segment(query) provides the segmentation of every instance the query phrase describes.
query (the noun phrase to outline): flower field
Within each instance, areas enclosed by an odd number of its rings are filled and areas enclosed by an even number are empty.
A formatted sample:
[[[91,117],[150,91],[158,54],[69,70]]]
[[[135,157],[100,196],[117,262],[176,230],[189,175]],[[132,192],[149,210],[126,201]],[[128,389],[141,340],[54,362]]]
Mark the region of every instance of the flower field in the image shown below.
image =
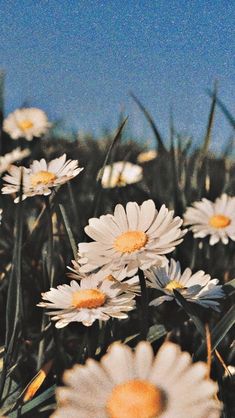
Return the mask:
[[[1,180],[0,206],[1,210],[0,241],[1,262],[0,275],[0,386],[1,400],[0,417],[105,418],[231,418],[235,416],[234,392],[235,380],[234,309],[235,264],[235,162],[231,155],[231,142],[225,143],[221,155],[213,154],[212,128],[216,110],[222,111],[234,130],[235,122],[231,114],[213,92],[205,134],[200,146],[178,135],[172,122],[169,140],[163,139],[156,124],[143,104],[133,95],[142,118],[147,118],[156,138],[156,147],[149,149],[144,141],[136,141],[125,134],[128,118],[121,121],[115,132],[99,139],[86,135],[69,138],[56,136],[45,112],[35,108],[18,109],[4,118],[2,123],[0,168]]]

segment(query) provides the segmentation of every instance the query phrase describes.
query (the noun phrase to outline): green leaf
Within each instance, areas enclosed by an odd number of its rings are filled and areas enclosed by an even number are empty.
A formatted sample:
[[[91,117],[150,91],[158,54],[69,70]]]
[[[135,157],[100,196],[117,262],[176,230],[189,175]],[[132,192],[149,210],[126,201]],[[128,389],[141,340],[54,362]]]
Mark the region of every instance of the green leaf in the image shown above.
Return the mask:
[[[163,325],[156,324],[156,325],[151,326],[149,329],[149,331],[147,336],[147,340],[151,343],[155,342],[156,341],[161,338],[167,334],[167,331]]]
[[[211,333],[212,351],[213,352],[217,347],[232,327],[235,323],[235,306],[232,306],[229,310],[219,322],[213,329]],[[204,342],[196,354],[196,357],[200,356],[206,349],[206,346],[205,342]]]
[[[152,117],[145,107],[133,93],[130,93],[131,96],[145,116],[148,121],[149,122],[152,129],[156,138],[158,144],[159,152],[162,153],[167,154],[168,152],[164,144],[163,140],[155,123]]]
[[[18,415],[19,411],[14,411],[9,414],[8,415],[9,418],[16,418],[25,414],[41,405],[46,401],[52,397],[53,397],[55,393],[56,385],[54,385],[52,386],[41,394],[29,402],[22,406],[22,407],[20,410],[20,415]]]
[[[66,230],[73,254],[74,259],[76,260],[77,256],[77,247],[72,231],[64,206],[61,204],[59,204],[59,208],[61,213],[64,225]]]
[[[94,196],[92,213],[94,217],[98,215],[99,210],[99,206],[101,195],[102,186],[101,183],[105,167],[109,161],[110,155],[113,149],[117,144],[121,137],[122,132],[128,118],[126,118],[121,124],[118,129],[110,146],[106,154],[103,165],[97,176],[96,188]]]
[[[193,303],[187,302],[185,298],[176,290],[174,289],[173,291],[176,299],[177,299],[179,303],[183,308],[189,317],[190,318],[191,318],[195,325],[199,333],[204,337],[205,335],[204,325],[203,324],[199,318],[193,305]]]
[[[228,121],[231,125],[234,129],[235,127],[235,120],[231,113],[230,112],[221,100],[217,97],[216,100],[218,107],[221,109]],[[209,91],[208,92],[209,96],[211,97],[213,96],[213,92]]]
[[[232,295],[235,291],[235,278],[225,284],[223,287],[224,292],[228,295]]]

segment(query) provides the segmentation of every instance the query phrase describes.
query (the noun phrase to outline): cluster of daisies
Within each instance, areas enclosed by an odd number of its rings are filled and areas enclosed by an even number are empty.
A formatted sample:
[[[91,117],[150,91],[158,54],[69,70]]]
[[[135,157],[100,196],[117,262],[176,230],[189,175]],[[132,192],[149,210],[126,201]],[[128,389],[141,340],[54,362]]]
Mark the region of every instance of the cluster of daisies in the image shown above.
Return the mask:
[[[79,243],[77,260],[73,261],[68,275],[71,280],[69,284],[61,285],[42,294],[42,301],[37,305],[46,309],[57,328],[62,328],[73,322],[79,322],[88,327],[96,321],[107,321],[111,318],[124,319],[128,318],[128,313],[136,308],[136,298],[141,295],[140,276],[144,278],[147,287],[152,288],[153,299],[147,303],[151,306],[157,306],[164,302],[175,300],[175,289],[189,302],[196,303],[205,308],[219,309],[219,303],[224,293],[219,281],[203,271],[193,272],[187,267],[182,273],[180,263],[167,257],[183,240],[187,230],[182,228],[183,223],[191,228],[195,238],[204,238],[208,235],[210,246],[222,241],[226,245],[230,239],[235,241],[235,198],[224,194],[213,203],[205,198],[186,209],[184,220],[177,216],[163,204],[158,211],[153,200],[146,200],[140,206],[135,202],[128,202],[125,207],[120,204],[116,205],[113,213],[90,219],[84,230],[91,241]],[[181,352],[178,346],[172,343],[164,343],[155,358],[150,344],[142,341],[136,348],[135,352],[125,345],[116,343],[112,345],[99,364],[90,358],[84,366],[78,365],[65,373],[64,380],[66,386],[59,389],[57,394],[59,406],[53,417],[73,418],[189,418],[219,418],[221,407],[216,399],[217,385],[208,378],[206,365],[202,363],[192,364],[190,354]],[[28,168],[12,165],[12,159],[7,166],[8,173],[2,178],[5,182],[2,190],[2,194],[14,194],[15,202],[19,201],[19,191],[22,187],[22,199],[38,195],[49,195],[51,191],[77,176],[84,169],[79,167],[77,160],[68,160],[65,154],[47,163],[44,159],[34,161]],[[24,137],[28,140],[45,133],[50,125],[43,112],[37,114],[37,109],[21,109],[10,115],[4,123],[4,129],[15,139]],[[103,172],[98,174],[101,178],[101,183],[104,188],[122,187],[142,180],[143,174],[142,167],[126,161],[121,161],[105,167]],[[139,164],[156,159],[156,154],[152,151],[139,156]]]
[[[218,279],[213,279],[203,271],[199,271],[193,274],[189,267],[182,273],[179,261],[172,259],[168,261],[166,255],[174,250],[177,245],[181,243],[187,230],[181,230],[183,220],[179,217],[174,217],[173,211],[169,211],[163,204],[158,212],[152,200],[146,200],[140,206],[134,202],[128,202],[126,206],[116,205],[113,215],[109,214],[96,218],[89,219],[89,223],[85,228],[85,232],[93,241],[78,243],[78,259],[73,264],[72,273],[70,273],[71,283],[59,286],[43,294],[43,300],[39,306],[49,309],[49,314],[56,322],[56,326],[61,328],[73,321],[81,322],[87,326],[92,325],[95,319],[107,320],[111,317],[122,319],[127,317],[127,312],[135,308],[135,296],[140,293],[138,273],[142,270],[146,280],[147,287],[157,290],[156,297],[150,302],[150,306],[157,306],[166,301],[172,301],[175,297],[175,288],[189,302],[196,303],[206,308],[219,309],[219,301],[224,295],[222,286],[218,284]]]

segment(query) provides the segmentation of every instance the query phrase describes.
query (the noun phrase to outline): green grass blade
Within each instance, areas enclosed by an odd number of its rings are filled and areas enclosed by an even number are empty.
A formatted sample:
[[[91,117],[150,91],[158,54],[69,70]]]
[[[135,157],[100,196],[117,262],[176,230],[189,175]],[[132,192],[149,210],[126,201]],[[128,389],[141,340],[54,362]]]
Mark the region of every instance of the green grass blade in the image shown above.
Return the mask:
[[[97,216],[99,211],[99,204],[101,195],[102,185],[101,183],[105,167],[107,164],[109,160],[111,153],[113,149],[117,144],[120,141],[123,129],[127,121],[128,117],[121,123],[110,145],[105,157],[103,165],[97,176],[96,188],[94,196],[93,210],[92,211],[93,216]]]
[[[197,314],[193,306],[193,303],[187,302],[185,298],[176,290],[174,289],[173,291],[175,296],[179,303],[183,308],[189,317],[190,318],[191,318],[195,325],[199,333],[204,337],[205,333],[204,326],[200,319],[199,319]]]
[[[216,102],[218,106],[221,110],[227,119],[228,121],[235,130],[235,119],[222,101],[217,97],[216,98]],[[212,93],[209,89],[208,92],[208,93],[210,97],[213,97],[213,91]]]
[[[235,323],[235,306],[232,306],[229,310],[219,322],[213,329],[211,333],[212,348],[212,352],[214,351],[229,331],[234,325]],[[196,354],[196,357],[199,357],[206,350],[206,346],[205,342],[204,342]]]
[[[77,247],[72,231],[64,206],[61,204],[59,204],[59,208],[61,213],[64,225],[66,230],[73,254],[74,259],[76,260],[77,256]]]
[[[157,141],[159,153],[164,153],[166,154],[168,152],[164,144],[163,140],[159,131],[152,117],[145,107],[144,106],[135,95],[131,92],[130,94],[133,99],[136,103],[145,116],[149,123],[153,131]]]
[[[148,335],[147,336],[147,340],[151,343],[155,342],[156,341],[161,338],[167,334],[167,331],[164,326],[160,324],[158,324],[151,326],[149,329]]]
[[[9,418],[18,418],[18,416],[23,416],[25,414],[33,410],[41,405],[46,401],[55,395],[55,393],[56,385],[54,385],[52,386],[41,394],[29,402],[22,406],[22,407],[20,410],[20,415],[19,415],[19,411],[14,411],[9,414],[8,415]]]

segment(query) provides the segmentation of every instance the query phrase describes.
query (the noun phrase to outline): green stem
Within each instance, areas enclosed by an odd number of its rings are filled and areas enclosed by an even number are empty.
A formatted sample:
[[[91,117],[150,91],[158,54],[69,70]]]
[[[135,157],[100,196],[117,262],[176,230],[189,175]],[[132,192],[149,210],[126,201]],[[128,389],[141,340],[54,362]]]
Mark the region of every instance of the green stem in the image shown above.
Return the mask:
[[[37,367],[37,371],[38,369],[39,371],[43,364],[43,359],[45,344],[45,337],[44,335],[41,341],[40,341],[38,350]],[[43,313],[41,327],[41,332],[43,333],[48,323],[48,319],[45,314],[46,313]]]
[[[86,358],[88,358],[92,356],[91,338],[92,327],[90,325],[88,328],[87,326],[86,335]]]
[[[48,219],[48,250],[47,265],[47,269],[50,286],[51,287],[53,287],[54,282],[53,265],[53,229],[52,218],[52,214],[49,197],[47,195],[45,199]]]
[[[140,331],[141,339],[145,340],[147,336],[148,330],[148,300],[147,293],[146,282],[143,271],[139,269],[139,279],[141,291],[141,306],[140,325],[141,329]]]

